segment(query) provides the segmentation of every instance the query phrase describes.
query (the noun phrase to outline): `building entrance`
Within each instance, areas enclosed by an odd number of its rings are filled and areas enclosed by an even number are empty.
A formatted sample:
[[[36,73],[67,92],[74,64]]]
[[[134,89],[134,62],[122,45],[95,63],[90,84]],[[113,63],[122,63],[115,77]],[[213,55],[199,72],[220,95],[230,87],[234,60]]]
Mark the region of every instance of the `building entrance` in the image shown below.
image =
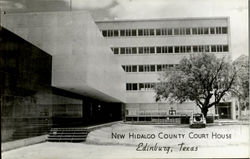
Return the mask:
[[[216,110],[216,114],[218,114],[220,119],[232,119],[231,112],[231,103],[227,102],[223,103],[218,103],[220,104],[216,105],[216,109],[214,110]]]

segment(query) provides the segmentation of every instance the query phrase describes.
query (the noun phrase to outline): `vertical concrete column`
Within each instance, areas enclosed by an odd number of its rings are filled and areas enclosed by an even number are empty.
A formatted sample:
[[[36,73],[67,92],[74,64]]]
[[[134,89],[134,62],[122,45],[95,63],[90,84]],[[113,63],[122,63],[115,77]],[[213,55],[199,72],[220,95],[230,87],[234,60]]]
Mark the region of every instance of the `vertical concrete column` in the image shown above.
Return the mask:
[[[234,121],[236,118],[236,112],[235,105],[236,101],[235,98],[232,98],[231,103],[231,116]]]

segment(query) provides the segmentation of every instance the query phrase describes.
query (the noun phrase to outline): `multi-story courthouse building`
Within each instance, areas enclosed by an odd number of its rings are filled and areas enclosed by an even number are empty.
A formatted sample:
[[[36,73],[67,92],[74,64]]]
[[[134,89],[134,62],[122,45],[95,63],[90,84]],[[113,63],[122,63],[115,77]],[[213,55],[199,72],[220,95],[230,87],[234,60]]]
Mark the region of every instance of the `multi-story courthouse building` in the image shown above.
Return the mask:
[[[106,39],[110,47],[126,74],[126,120],[133,121],[141,121],[145,120],[150,121],[156,121],[163,120],[173,112],[178,116],[187,115],[194,112],[200,111],[198,107],[192,102],[187,102],[183,104],[171,104],[165,101],[158,103],[155,102],[155,97],[154,87],[163,71],[172,71],[182,58],[191,54],[196,53],[206,52],[215,54],[218,58],[225,56],[229,61],[231,56],[230,41],[230,31],[229,18],[223,17],[219,18],[196,18],[174,19],[160,19],[138,20],[123,20],[101,21],[96,22],[103,35]],[[218,114],[225,118],[234,118],[235,114],[234,109],[231,108],[231,102],[227,103],[224,103],[210,109],[209,114]]]
[[[193,53],[206,52],[213,53],[219,57],[227,56],[229,60],[231,55],[229,18],[201,18],[136,20],[94,21],[89,13],[82,11],[76,12],[45,12],[35,13],[1,14],[1,50],[1,96],[0,100],[1,106],[1,123],[2,141],[21,138],[17,132],[24,132],[26,136],[43,134],[52,126],[88,125],[125,119],[127,121],[146,121],[166,123],[171,122],[180,123],[183,116],[187,118],[191,112],[201,112],[193,102],[171,104],[166,101],[156,102],[154,97],[155,93],[153,89],[163,71],[171,71],[184,56],[188,56]],[[225,118],[234,118],[235,110],[231,101],[219,104],[208,112],[213,115],[218,114]]]

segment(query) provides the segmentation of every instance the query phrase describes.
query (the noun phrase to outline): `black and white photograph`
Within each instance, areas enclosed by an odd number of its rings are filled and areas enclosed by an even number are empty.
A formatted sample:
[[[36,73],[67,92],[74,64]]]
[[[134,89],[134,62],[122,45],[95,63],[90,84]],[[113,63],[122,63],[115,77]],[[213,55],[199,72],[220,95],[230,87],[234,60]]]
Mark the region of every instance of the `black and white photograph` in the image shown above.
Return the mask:
[[[6,159],[138,159],[163,158],[250,158],[249,107],[249,0],[243,0],[0,0],[0,54],[1,158]]]

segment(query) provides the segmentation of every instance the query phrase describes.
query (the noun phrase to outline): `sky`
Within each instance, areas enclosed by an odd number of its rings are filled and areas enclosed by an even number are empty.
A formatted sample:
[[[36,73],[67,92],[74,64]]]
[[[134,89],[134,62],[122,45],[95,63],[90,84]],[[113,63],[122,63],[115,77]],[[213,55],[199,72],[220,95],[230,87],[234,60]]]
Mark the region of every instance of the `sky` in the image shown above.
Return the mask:
[[[232,53],[232,58],[235,59],[243,54],[248,55],[249,54],[248,43],[248,0],[0,0],[0,6],[1,12],[5,11],[6,13],[11,12],[25,12],[48,11],[58,11],[81,10],[88,10],[92,15],[95,20],[124,19],[140,19],[163,18],[172,18],[195,17],[230,17],[230,22]]]

